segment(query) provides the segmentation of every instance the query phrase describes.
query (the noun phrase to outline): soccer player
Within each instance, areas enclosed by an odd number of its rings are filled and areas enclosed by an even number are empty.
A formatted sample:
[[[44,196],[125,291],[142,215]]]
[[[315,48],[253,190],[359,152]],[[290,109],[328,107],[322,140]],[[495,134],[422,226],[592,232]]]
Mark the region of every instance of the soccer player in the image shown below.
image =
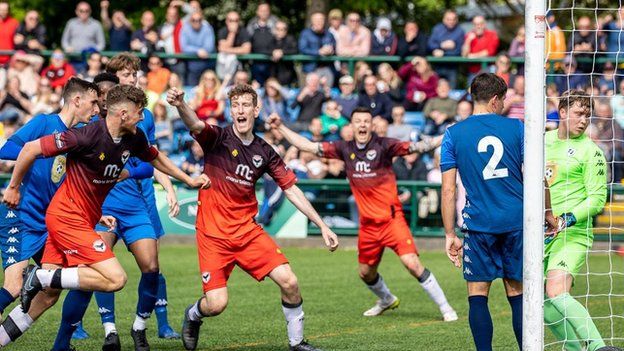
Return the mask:
[[[545,134],[546,161],[546,177],[549,184],[553,212],[559,215],[561,232],[546,245],[544,264],[546,279],[546,292],[547,298],[544,303],[544,317],[551,330],[558,340],[562,341],[566,350],[582,350],[586,348],[580,343],[586,343],[587,350],[593,351],[606,345],[585,307],[569,294],[575,277],[585,264],[587,253],[593,244],[592,217],[601,212],[606,202],[607,190],[607,176],[606,161],[602,151],[585,133],[591,114],[591,97],[581,90],[569,90],[560,97],[558,107],[560,119],[559,128]]]
[[[39,265],[47,235],[45,220],[45,213],[50,201],[65,177],[66,159],[63,154],[53,158],[38,158],[24,178],[22,189],[22,198],[18,209],[10,209],[4,203],[0,205],[0,238],[2,245],[2,258],[4,273],[3,287],[0,291],[0,313],[18,297],[22,283],[22,272],[31,258]],[[67,82],[62,95],[65,102],[59,114],[38,115],[17,131],[0,149],[0,158],[7,160],[16,160],[21,150],[26,143],[56,132],[62,132],[81,123],[87,123],[97,111],[97,86],[74,77]],[[24,316],[19,306],[11,314],[17,319],[17,315]]]
[[[287,128],[276,114],[271,115],[269,121],[273,127],[278,129],[292,145],[302,151],[314,153],[321,157],[344,160],[347,174],[360,216],[360,227],[358,237],[358,256],[360,277],[371,291],[379,298],[373,307],[364,312],[364,316],[378,316],[387,310],[397,308],[401,300],[391,293],[384,280],[377,271],[385,248],[390,248],[396,253],[407,270],[419,281],[421,286],[429,296],[438,306],[445,322],[457,320],[457,314],[448,302],[443,291],[432,272],[421,263],[412,235],[405,219],[401,204],[399,200],[395,174],[392,169],[392,157],[423,151],[426,143],[401,142],[395,139],[380,137],[373,133],[372,116],[371,111],[365,108],[357,108],[351,113],[351,124],[355,132],[355,139],[349,142],[343,141],[315,143]]]
[[[53,197],[46,214],[46,223],[49,233],[45,246],[41,270],[31,264],[24,272],[24,282],[20,294],[22,309],[33,319],[5,320],[0,328],[0,345],[4,345],[20,336],[31,323],[56,302],[62,289],[77,289],[87,291],[116,291],[124,287],[127,275],[109,247],[93,229],[101,215],[101,207],[106,196],[116,183],[125,163],[134,155],[151,163],[158,169],[179,179],[192,187],[209,187],[210,181],[205,175],[193,180],[175,166],[171,161],[149,145],[144,133],[136,126],[143,117],[142,110],[147,101],[145,95],[139,88],[120,84],[109,90],[107,98],[108,117],[84,127],[50,135],[27,143],[19,154],[11,180],[4,196],[4,201],[11,209],[19,205],[21,181],[38,156],[51,157],[67,152],[67,178]],[[97,91],[90,91],[95,109],[97,113]]]
[[[183,100],[183,92],[175,88],[169,90],[167,100],[172,106],[176,106],[183,121],[204,151],[204,174],[210,176],[213,183],[212,189],[199,191],[197,221],[196,225],[200,272],[203,285],[204,296],[186,308],[181,335],[186,350],[195,350],[197,345],[202,318],[219,315],[226,307],[228,299],[227,281],[236,264],[259,282],[268,276],[280,287],[283,311],[286,319],[290,350],[301,351],[313,351],[318,349],[304,341],[302,300],[296,277],[281,250],[265,231],[253,219],[259,207],[255,195],[255,183],[267,172],[284,191],[286,197],[304,214],[321,229],[321,235],[331,252],[338,247],[338,238],[323,221],[296,184],[297,179],[272,147],[253,133],[254,120],[259,116],[258,96],[250,85],[237,85],[228,94],[231,105],[232,126],[225,128],[216,127],[199,120],[194,112]]]

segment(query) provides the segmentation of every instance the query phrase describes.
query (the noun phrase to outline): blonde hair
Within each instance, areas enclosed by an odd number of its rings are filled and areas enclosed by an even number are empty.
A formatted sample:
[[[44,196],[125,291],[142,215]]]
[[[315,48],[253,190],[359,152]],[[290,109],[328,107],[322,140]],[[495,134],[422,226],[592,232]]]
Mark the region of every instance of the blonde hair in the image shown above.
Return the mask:
[[[199,83],[197,87],[196,97],[199,101],[203,101],[205,99],[217,99],[221,86],[221,82],[214,71],[210,70],[206,70],[202,75]],[[205,82],[208,78],[214,81],[214,87],[211,91],[207,91],[208,88]]]

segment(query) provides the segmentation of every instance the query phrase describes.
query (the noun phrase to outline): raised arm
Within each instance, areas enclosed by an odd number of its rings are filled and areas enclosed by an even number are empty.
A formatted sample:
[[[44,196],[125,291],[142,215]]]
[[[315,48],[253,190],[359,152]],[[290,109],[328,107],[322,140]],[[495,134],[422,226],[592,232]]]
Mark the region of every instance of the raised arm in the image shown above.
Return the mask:
[[[13,171],[11,179],[4,195],[4,201],[9,207],[14,208],[18,206],[20,199],[20,193],[19,188],[25,175],[32,166],[37,156],[42,155],[42,147],[39,139],[26,143],[18,155],[14,170]]]
[[[195,112],[191,108],[184,100],[184,92],[174,87],[170,89],[167,93],[167,102],[172,106],[176,107],[182,120],[186,126],[193,133],[200,133],[206,126],[204,122],[200,121]]]
[[[295,132],[291,130],[282,123],[281,118],[277,113],[273,113],[268,117],[268,122],[272,128],[277,128],[284,136],[287,141],[301,151],[305,151],[310,152],[315,154],[319,154],[320,148],[320,144],[317,142],[312,142],[304,137]]]
[[[319,215],[305,196],[303,192],[295,185],[293,185],[284,191],[285,196],[289,199],[294,206],[311,220],[315,224],[321,229],[321,233],[326,245],[330,251],[335,251],[339,244],[336,234],[324,223]]]
[[[201,187],[202,189],[206,189],[210,187],[210,179],[204,174],[194,179],[189,176],[173,164],[171,160],[161,153],[158,153],[158,156],[150,162],[156,169],[165,174],[173,177],[183,182],[191,187],[196,188]]]

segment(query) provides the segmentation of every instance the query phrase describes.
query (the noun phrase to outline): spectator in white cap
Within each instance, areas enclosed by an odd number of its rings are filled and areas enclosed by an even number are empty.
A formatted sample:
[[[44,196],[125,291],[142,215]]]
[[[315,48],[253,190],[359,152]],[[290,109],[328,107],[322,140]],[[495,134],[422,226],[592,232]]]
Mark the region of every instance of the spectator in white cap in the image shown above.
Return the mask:
[[[357,107],[358,99],[357,93],[354,93],[355,89],[355,83],[353,78],[349,75],[344,75],[339,80],[339,84],[340,94],[332,99],[337,102],[340,107],[341,113],[345,117],[350,120],[351,114],[353,110]]]
[[[398,41],[396,34],[392,30],[391,22],[388,18],[382,17],[378,19],[376,28],[373,32],[370,55],[378,55],[382,56],[386,55],[390,56],[395,55],[397,51]]]

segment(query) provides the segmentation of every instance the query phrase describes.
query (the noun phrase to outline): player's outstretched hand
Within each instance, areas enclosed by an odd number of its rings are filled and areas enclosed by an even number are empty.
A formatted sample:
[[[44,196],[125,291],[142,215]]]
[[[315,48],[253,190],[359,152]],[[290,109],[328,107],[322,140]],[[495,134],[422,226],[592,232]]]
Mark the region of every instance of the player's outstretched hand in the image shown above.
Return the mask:
[[[17,208],[18,205],[20,201],[20,192],[18,188],[13,188],[9,187],[5,190],[4,195],[3,202],[10,208]]]
[[[169,89],[167,93],[167,97],[166,99],[168,103],[172,106],[177,107],[181,105],[183,103],[184,99],[184,91],[181,90],[177,88],[173,87],[174,88]]]
[[[270,126],[273,129],[278,129],[282,122],[281,117],[275,112],[269,115],[267,122]]]
[[[192,179],[192,183],[188,185],[194,188],[197,188],[206,189],[210,188],[211,184],[210,178],[206,175],[202,174],[196,178]]]
[[[456,267],[461,268],[461,258],[463,248],[461,241],[457,236],[453,234],[454,235],[446,235],[446,251],[447,255],[450,260]]]
[[[329,227],[325,226],[321,229],[321,234],[324,240],[327,247],[329,248],[330,252],[334,251],[338,248],[339,244],[338,237]]]
[[[560,229],[560,221],[551,214],[553,213],[547,213],[545,216],[545,237],[549,237],[553,238],[559,233]]]
[[[111,232],[115,230],[116,226],[116,218],[112,216],[103,215],[100,219],[99,222],[99,224],[107,227],[108,228],[108,232]]]
[[[167,201],[169,210],[168,213],[170,217],[176,217],[179,213],[180,209],[179,205],[175,191],[171,190],[173,191],[168,191],[166,195],[166,199]]]

